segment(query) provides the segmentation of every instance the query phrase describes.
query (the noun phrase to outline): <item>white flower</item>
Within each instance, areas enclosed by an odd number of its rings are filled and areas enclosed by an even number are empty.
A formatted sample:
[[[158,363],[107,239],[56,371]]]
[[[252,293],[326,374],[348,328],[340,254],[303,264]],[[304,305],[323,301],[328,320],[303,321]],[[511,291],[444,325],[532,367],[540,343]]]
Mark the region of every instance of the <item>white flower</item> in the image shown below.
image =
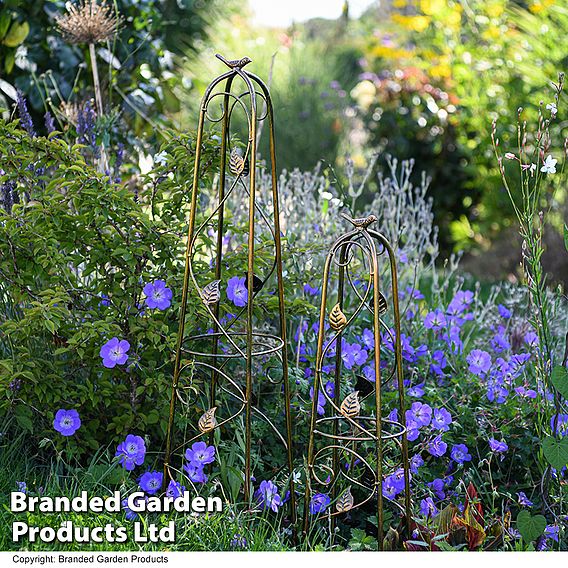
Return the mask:
[[[556,173],[556,168],[557,160],[552,157],[552,155],[548,155],[545,160],[544,164],[542,166],[540,171],[544,173],[547,173],[552,174]]]
[[[550,103],[546,105],[546,109],[549,110],[550,110],[551,114],[552,119],[553,118],[556,116],[557,112],[557,107],[555,103]]]
[[[154,156],[154,162],[160,165],[166,165],[167,161],[167,153],[164,151],[159,153]]]
[[[531,178],[534,174],[534,171],[535,173],[537,167],[536,164],[532,163],[530,165],[530,170]]]

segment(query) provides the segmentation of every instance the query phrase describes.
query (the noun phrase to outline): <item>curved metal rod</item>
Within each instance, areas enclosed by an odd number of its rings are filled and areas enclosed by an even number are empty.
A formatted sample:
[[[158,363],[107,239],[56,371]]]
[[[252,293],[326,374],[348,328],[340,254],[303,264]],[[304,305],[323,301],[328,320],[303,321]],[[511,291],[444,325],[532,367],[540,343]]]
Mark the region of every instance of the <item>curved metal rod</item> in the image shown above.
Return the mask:
[[[267,109],[269,132],[269,149],[271,165],[273,211],[275,232],[278,290],[280,325],[280,335],[284,342],[282,362],[283,379],[285,402],[285,414],[288,452],[287,457],[290,474],[289,486],[290,490],[290,516],[294,540],[295,539],[296,521],[297,515],[295,486],[293,473],[294,469],[292,439],[293,425],[292,425],[290,385],[288,379],[288,362],[286,349],[287,343],[287,335],[285,311],[281,237],[280,222],[279,199],[277,185],[275,141],[273,107],[271,98],[267,87],[263,81],[253,73],[249,73],[250,78],[259,86],[263,94]]]
[[[377,501],[377,532],[378,548],[382,549],[383,537],[383,496],[382,492],[383,464],[383,444],[393,439],[395,447],[402,447],[403,466],[405,481],[405,512],[408,527],[410,516],[409,469],[407,442],[407,428],[400,422],[383,419],[381,413],[382,387],[396,375],[398,380],[399,410],[404,418],[404,404],[402,368],[402,353],[396,265],[393,252],[387,240],[379,233],[368,228],[376,218],[372,216],[365,219],[349,220],[357,229],[341,237],[332,246],[324,266],[316,360],[307,462],[308,470],[305,500],[304,533],[308,534],[309,520],[308,511],[311,491],[310,478],[314,473],[315,460],[325,451],[354,451],[347,445],[332,444],[315,452],[315,435],[356,446],[360,442],[375,442],[375,469],[371,469],[376,480],[374,493]],[[374,420],[374,433],[360,424],[361,420],[373,423],[373,417],[335,415],[342,414],[339,406],[321,386],[323,358],[333,343],[338,340],[364,307],[368,308],[374,319],[374,337],[375,399],[376,416]],[[348,244],[351,253],[354,246],[360,246],[362,266],[368,268],[369,278],[364,294],[353,283],[352,272],[354,254],[344,255],[337,265],[344,269],[351,288],[360,302],[355,312],[324,347],[325,320],[331,263],[337,250],[345,250],[342,245]],[[389,258],[392,282],[393,312],[395,324],[395,338],[379,316],[380,282],[379,258],[386,252]],[[381,368],[381,325],[386,328],[393,341],[396,363],[395,371],[389,372],[383,384]],[[317,402],[321,389],[335,416],[317,418]],[[337,426],[342,420],[351,425],[353,434],[337,431]],[[395,432],[383,432],[383,421],[400,429]],[[330,433],[317,427],[327,422],[333,424],[334,432]],[[339,474],[354,483],[359,481],[341,470]],[[344,275],[340,274],[340,307],[342,303],[343,289],[342,279]],[[341,369],[341,363],[336,368],[336,392]],[[367,302],[372,289],[373,307],[368,306]]]

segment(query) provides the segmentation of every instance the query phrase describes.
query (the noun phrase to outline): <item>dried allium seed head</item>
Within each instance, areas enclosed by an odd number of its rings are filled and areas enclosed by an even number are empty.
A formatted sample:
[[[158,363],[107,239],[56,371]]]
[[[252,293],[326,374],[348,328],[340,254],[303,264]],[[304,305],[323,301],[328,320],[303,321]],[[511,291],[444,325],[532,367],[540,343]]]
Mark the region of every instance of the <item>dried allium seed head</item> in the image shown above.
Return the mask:
[[[81,0],[78,4],[74,5],[68,3],[66,7],[67,11],[65,15],[57,17],[56,22],[60,31],[67,41],[78,44],[84,43],[93,44],[108,40],[116,31],[119,24],[119,19],[111,6],[104,4],[98,4],[98,0]]]
[[[60,105],[60,110],[65,120],[73,125],[77,125],[79,112],[82,105],[78,104],[74,102],[67,102],[63,101]]]

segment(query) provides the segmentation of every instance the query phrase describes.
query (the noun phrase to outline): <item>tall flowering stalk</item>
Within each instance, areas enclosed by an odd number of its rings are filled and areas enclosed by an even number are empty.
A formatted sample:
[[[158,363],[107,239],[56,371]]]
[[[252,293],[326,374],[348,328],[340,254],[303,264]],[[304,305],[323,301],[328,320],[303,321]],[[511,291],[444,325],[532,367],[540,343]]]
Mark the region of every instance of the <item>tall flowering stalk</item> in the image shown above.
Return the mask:
[[[97,0],[83,0],[76,5],[68,4],[66,14],[56,18],[58,28],[67,41],[74,44],[87,44],[89,49],[97,113],[99,117],[103,116],[104,110],[95,46],[96,44],[109,40],[117,31],[120,21],[112,7],[105,4],[99,4]],[[101,153],[100,164],[103,171],[108,170],[108,159],[103,145]]]
[[[554,197],[554,188],[560,185],[558,180],[563,176],[568,147],[568,139],[564,139],[561,150],[553,148],[550,127],[557,117],[559,102],[564,83],[564,74],[560,73],[558,83],[552,83],[554,90],[553,102],[539,106],[537,130],[532,137],[527,130],[527,123],[521,119],[522,107],[518,110],[517,133],[517,153],[509,152],[502,155],[499,148],[499,140],[496,136],[496,121],[492,125],[492,140],[502,179],[517,218],[522,239],[522,264],[530,299],[533,306],[531,322],[538,333],[539,345],[537,349],[536,372],[542,388],[544,414],[538,427],[540,436],[546,435],[550,423],[553,437],[557,434],[559,416],[561,405],[560,394],[551,386],[551,373],[553,365],[552,335],[550,330],[551,304],[542,263],[545,210],[550,207]],[[512,189],[505,164],[507,160],[518,164],[518,178],[519,192]],[[541,485],[543,502],[546,503],[552,470],[548,466]],[[547,393],[554,390],[554,418],[550,416],[550,408],[547,402]],[[558,166],[561,151],[561,162]]]

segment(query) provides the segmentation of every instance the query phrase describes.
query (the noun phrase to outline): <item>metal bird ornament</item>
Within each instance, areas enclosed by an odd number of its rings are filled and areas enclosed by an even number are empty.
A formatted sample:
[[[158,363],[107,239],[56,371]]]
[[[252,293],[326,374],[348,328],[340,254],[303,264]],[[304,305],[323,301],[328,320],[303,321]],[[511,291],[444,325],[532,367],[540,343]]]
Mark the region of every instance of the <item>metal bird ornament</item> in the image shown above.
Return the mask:
[[[231,69],[237,68],[241,69],[248,64],[252,62],[250,58],[246,56],[240,59],[236,60],[228,60],[219,54],[214,55]]]
[[[351,223],[355,227],[363,230],[367,229],[370,225],[374,223],[378,220],[376,216],[372,214],[364,218],[359,218],[351,219],[348,215],[341,213],[342,217]]]

